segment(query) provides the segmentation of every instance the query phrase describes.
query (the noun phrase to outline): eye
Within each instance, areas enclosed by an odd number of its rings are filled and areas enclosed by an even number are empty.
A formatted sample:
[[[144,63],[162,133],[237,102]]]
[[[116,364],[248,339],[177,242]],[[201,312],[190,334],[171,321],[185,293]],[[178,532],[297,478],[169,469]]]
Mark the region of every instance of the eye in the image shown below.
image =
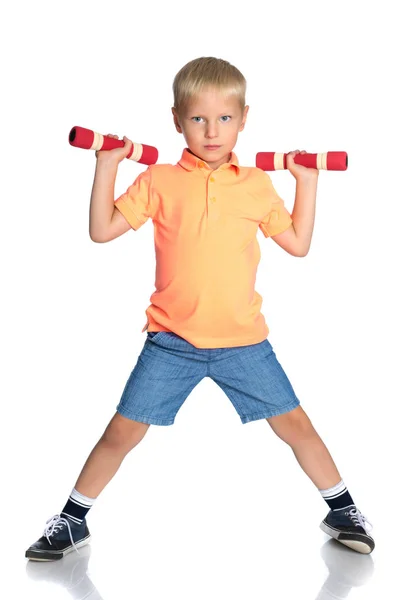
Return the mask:
[[[228,115],[225,115],[220,118],[223,119],[224,119],[223,122],[228,122],[232,117]],[[202,119],[202,117],[199,117],[195,116],[194,118],[193,116],[191,120],[195,120],[194,122],[198,123],[201,122],[195,119]],[[225,120],[226,118],[228,120]]]

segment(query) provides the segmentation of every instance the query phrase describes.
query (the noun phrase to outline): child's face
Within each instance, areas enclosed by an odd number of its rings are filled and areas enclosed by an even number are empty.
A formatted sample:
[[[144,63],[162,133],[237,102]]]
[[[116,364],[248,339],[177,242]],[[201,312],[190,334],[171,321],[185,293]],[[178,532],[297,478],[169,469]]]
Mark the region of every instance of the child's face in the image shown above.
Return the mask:
[[[203,91],[191,100],[183,115],[178,116],[176,109],[172,108],[176,128],[179,133],[183,133],[187,145],[191,152],[206,162],[212,169],[216,169],[221,165],[229,161],[231,152],[237,141],[238,134],[244,127],[249,107],[245,106],[243,114],[237,99],[234,95],[227,96],[215,89],[210,88]],[[207,145],[216,145],[217,149],[208,149]]]

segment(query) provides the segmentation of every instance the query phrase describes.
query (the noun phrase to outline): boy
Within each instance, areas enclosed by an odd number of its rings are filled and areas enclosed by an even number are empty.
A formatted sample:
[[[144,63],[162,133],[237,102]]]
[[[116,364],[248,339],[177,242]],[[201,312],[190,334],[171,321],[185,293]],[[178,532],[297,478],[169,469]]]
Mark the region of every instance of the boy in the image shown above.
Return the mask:
[[[88,458],[63,510],[48,521],[42,537],[26,551],[26,557],[33,560],[57,560],[75,548],[85,545],[91,539],[85,517],[97,497],[115,474],[126,454],[141,441],[151,424],[170,425],[187,396],[204,377],[209,376],[223,389],[234,405],[243,423],[265,418],[275,433],[291,447],[300,465],[320,492],[331,510],[320,525],[324,532],[356,551],[369,554],[376,544],[365,528],[367,521],[355,505],[328,451],[303,410],[267,338],[269,330],[260,311],[262,298],[253,288],[260,255],[256,234],[259,229],[293,256],[305,256],[309,249],[313,230],[318,170],[296,165],[293,159],[299,150],[290,152],[287,167],[296,180],[296,194],[293,212],[289,214],[266,173],[255,167],[241,167],[233,151],[239,132],[243,130],[249,108],[245,103],[246,80],[237,68],[222,59],[204,57],[191,61],[180,70],[173,82],[174,104],[172,110],[175,127],[184,137],[187,145],[178,164],[152,165],[139,175],[127,191],[114,202],[114,187],[119,162],[128,154],[132,142],[124,136],[125,147],[96,153],[97,161],[90,206],[90,236],[94,242],[105,243],[132,229],[137,230],[151,217],[154,224],[156,259],[156,288],[147,311],[147,338],[138,361],[127,382],[115,414]]]

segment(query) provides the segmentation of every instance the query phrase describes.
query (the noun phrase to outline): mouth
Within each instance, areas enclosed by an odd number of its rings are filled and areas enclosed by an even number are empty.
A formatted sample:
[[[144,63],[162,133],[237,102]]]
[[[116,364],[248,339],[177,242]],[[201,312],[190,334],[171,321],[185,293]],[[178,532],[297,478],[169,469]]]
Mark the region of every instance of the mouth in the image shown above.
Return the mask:
[[[203,146],[208,150],[215,150],[220,148],[222,146],[216,145],[205,145],[207,146]]]

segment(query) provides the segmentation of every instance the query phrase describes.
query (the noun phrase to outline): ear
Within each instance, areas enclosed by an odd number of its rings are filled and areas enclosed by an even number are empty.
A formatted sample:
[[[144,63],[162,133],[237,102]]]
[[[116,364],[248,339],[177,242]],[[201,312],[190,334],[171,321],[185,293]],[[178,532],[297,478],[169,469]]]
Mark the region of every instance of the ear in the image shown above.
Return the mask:
[[[171,110],[174,118],[173,118],[176,129],[178,132],[179,133],[183,133],[179,123],[179,118],[176,110],[175,107],[172,107]]]
[[[245,125],[249,108],[249,106],[247,105],[244,110],[243,115],[242,122],[239,129],[239,132],[243,130]]]

